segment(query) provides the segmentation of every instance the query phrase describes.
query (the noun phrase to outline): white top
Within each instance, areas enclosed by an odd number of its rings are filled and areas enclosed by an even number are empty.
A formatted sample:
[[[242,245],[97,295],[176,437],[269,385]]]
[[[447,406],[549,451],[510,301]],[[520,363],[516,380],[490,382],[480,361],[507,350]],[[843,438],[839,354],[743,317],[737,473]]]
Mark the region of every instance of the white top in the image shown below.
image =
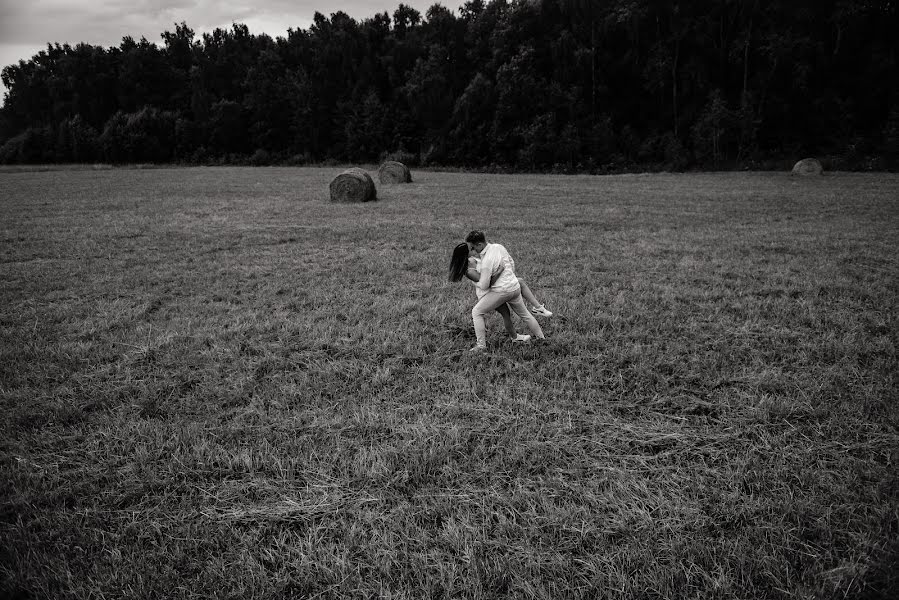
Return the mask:
[[[480,268],[481,260],[480,258],[470,257],[468,260],[468,268],[474,269],[480,276]],[[476,295],[478,299],[482,298],[483,296],[487,294],[488,290],[483,290],[478,287],[476,282],[466,278],[471,284],[475,286]]]
[[[480,270],[480,279],[476,285],[478,290],[500,292],[512,292],[521,289],[514,271],[514,262],[505,247],[499,244],[488,243],[481,253]],[[492,286],[490,284],[490,278],[499,270],[500,265],[504,268]]]

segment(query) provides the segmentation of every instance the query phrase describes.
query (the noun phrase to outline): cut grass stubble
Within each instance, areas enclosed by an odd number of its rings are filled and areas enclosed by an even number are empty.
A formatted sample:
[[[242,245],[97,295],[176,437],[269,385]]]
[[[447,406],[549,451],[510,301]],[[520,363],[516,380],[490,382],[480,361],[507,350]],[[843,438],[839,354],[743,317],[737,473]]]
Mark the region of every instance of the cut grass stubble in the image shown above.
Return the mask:
[[[771,173],[600,177],[508,176],[419,172],[415,183],[379,189],[379,203],[330,205],[326,185],[340,169],[165,169],[0,173],[3,225],[0,249],[0,377],[3,481],[0,564],[6,593],[43,597],[135,596],[194,597],[612,597],[887,597],[897,584],[897,315],[898,177],[838,174],[812,180]],[[510,248],[520,272],[558,318],[542,320],[549,342],[520,348],[505,343],[499,318],[490,321],[490,352],[470,357],[472,288],[445,281],[451,246],[474,227]]]

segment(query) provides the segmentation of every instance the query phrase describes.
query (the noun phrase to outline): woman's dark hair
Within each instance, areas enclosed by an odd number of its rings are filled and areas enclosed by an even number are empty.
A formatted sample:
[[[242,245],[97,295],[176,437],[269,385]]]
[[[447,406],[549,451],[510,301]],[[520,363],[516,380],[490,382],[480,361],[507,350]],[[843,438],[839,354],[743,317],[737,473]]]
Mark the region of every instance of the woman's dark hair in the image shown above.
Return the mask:
[[[456,246],[453,251],[449,269],[449,280],[456,283],[462,279],[467,270],[468,264],[469,248],[467,243],[461,243]]]

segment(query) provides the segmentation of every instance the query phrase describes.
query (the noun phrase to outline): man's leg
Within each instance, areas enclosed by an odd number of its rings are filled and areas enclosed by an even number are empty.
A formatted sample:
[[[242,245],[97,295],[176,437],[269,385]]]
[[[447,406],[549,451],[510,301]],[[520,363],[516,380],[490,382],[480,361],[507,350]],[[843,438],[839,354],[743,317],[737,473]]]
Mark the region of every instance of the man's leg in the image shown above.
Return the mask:
[[[498,313],[502,316],[506,331],[509,337],[513,339],[517,337],[517,333],[513,324],[509,307],[506,303],[496,308]]]
[[[506,301],[511,310],[523,320],[532,334],[539,339],[545,339],[542,329],[537,321],[527,308],[520,293],[517,293],[514,298]]]
[[[506,303],[509,298],[515,295],[520,296],[517,292],[513,294],[509,293],[491,292],[486,294],[479,300],[471,311],[478,347],[486,347],[486,328],[485,315],[498,309],[498,307]]]

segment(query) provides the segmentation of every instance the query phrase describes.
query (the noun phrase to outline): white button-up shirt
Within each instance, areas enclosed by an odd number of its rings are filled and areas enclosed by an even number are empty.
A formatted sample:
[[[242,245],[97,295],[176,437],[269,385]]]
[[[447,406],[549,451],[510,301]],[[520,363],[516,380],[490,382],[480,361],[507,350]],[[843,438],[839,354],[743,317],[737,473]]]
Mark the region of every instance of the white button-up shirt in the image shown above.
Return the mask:
[[[480,272],[480,279],[477,284],[478,289],[499,292],[511,292],[520,289],[517,277],[514,272],[514,262],[505,247],[499,244],[488,243],[481,253]],[[491,287],[490,279],[499,270],[501,265],[504,269]]]

